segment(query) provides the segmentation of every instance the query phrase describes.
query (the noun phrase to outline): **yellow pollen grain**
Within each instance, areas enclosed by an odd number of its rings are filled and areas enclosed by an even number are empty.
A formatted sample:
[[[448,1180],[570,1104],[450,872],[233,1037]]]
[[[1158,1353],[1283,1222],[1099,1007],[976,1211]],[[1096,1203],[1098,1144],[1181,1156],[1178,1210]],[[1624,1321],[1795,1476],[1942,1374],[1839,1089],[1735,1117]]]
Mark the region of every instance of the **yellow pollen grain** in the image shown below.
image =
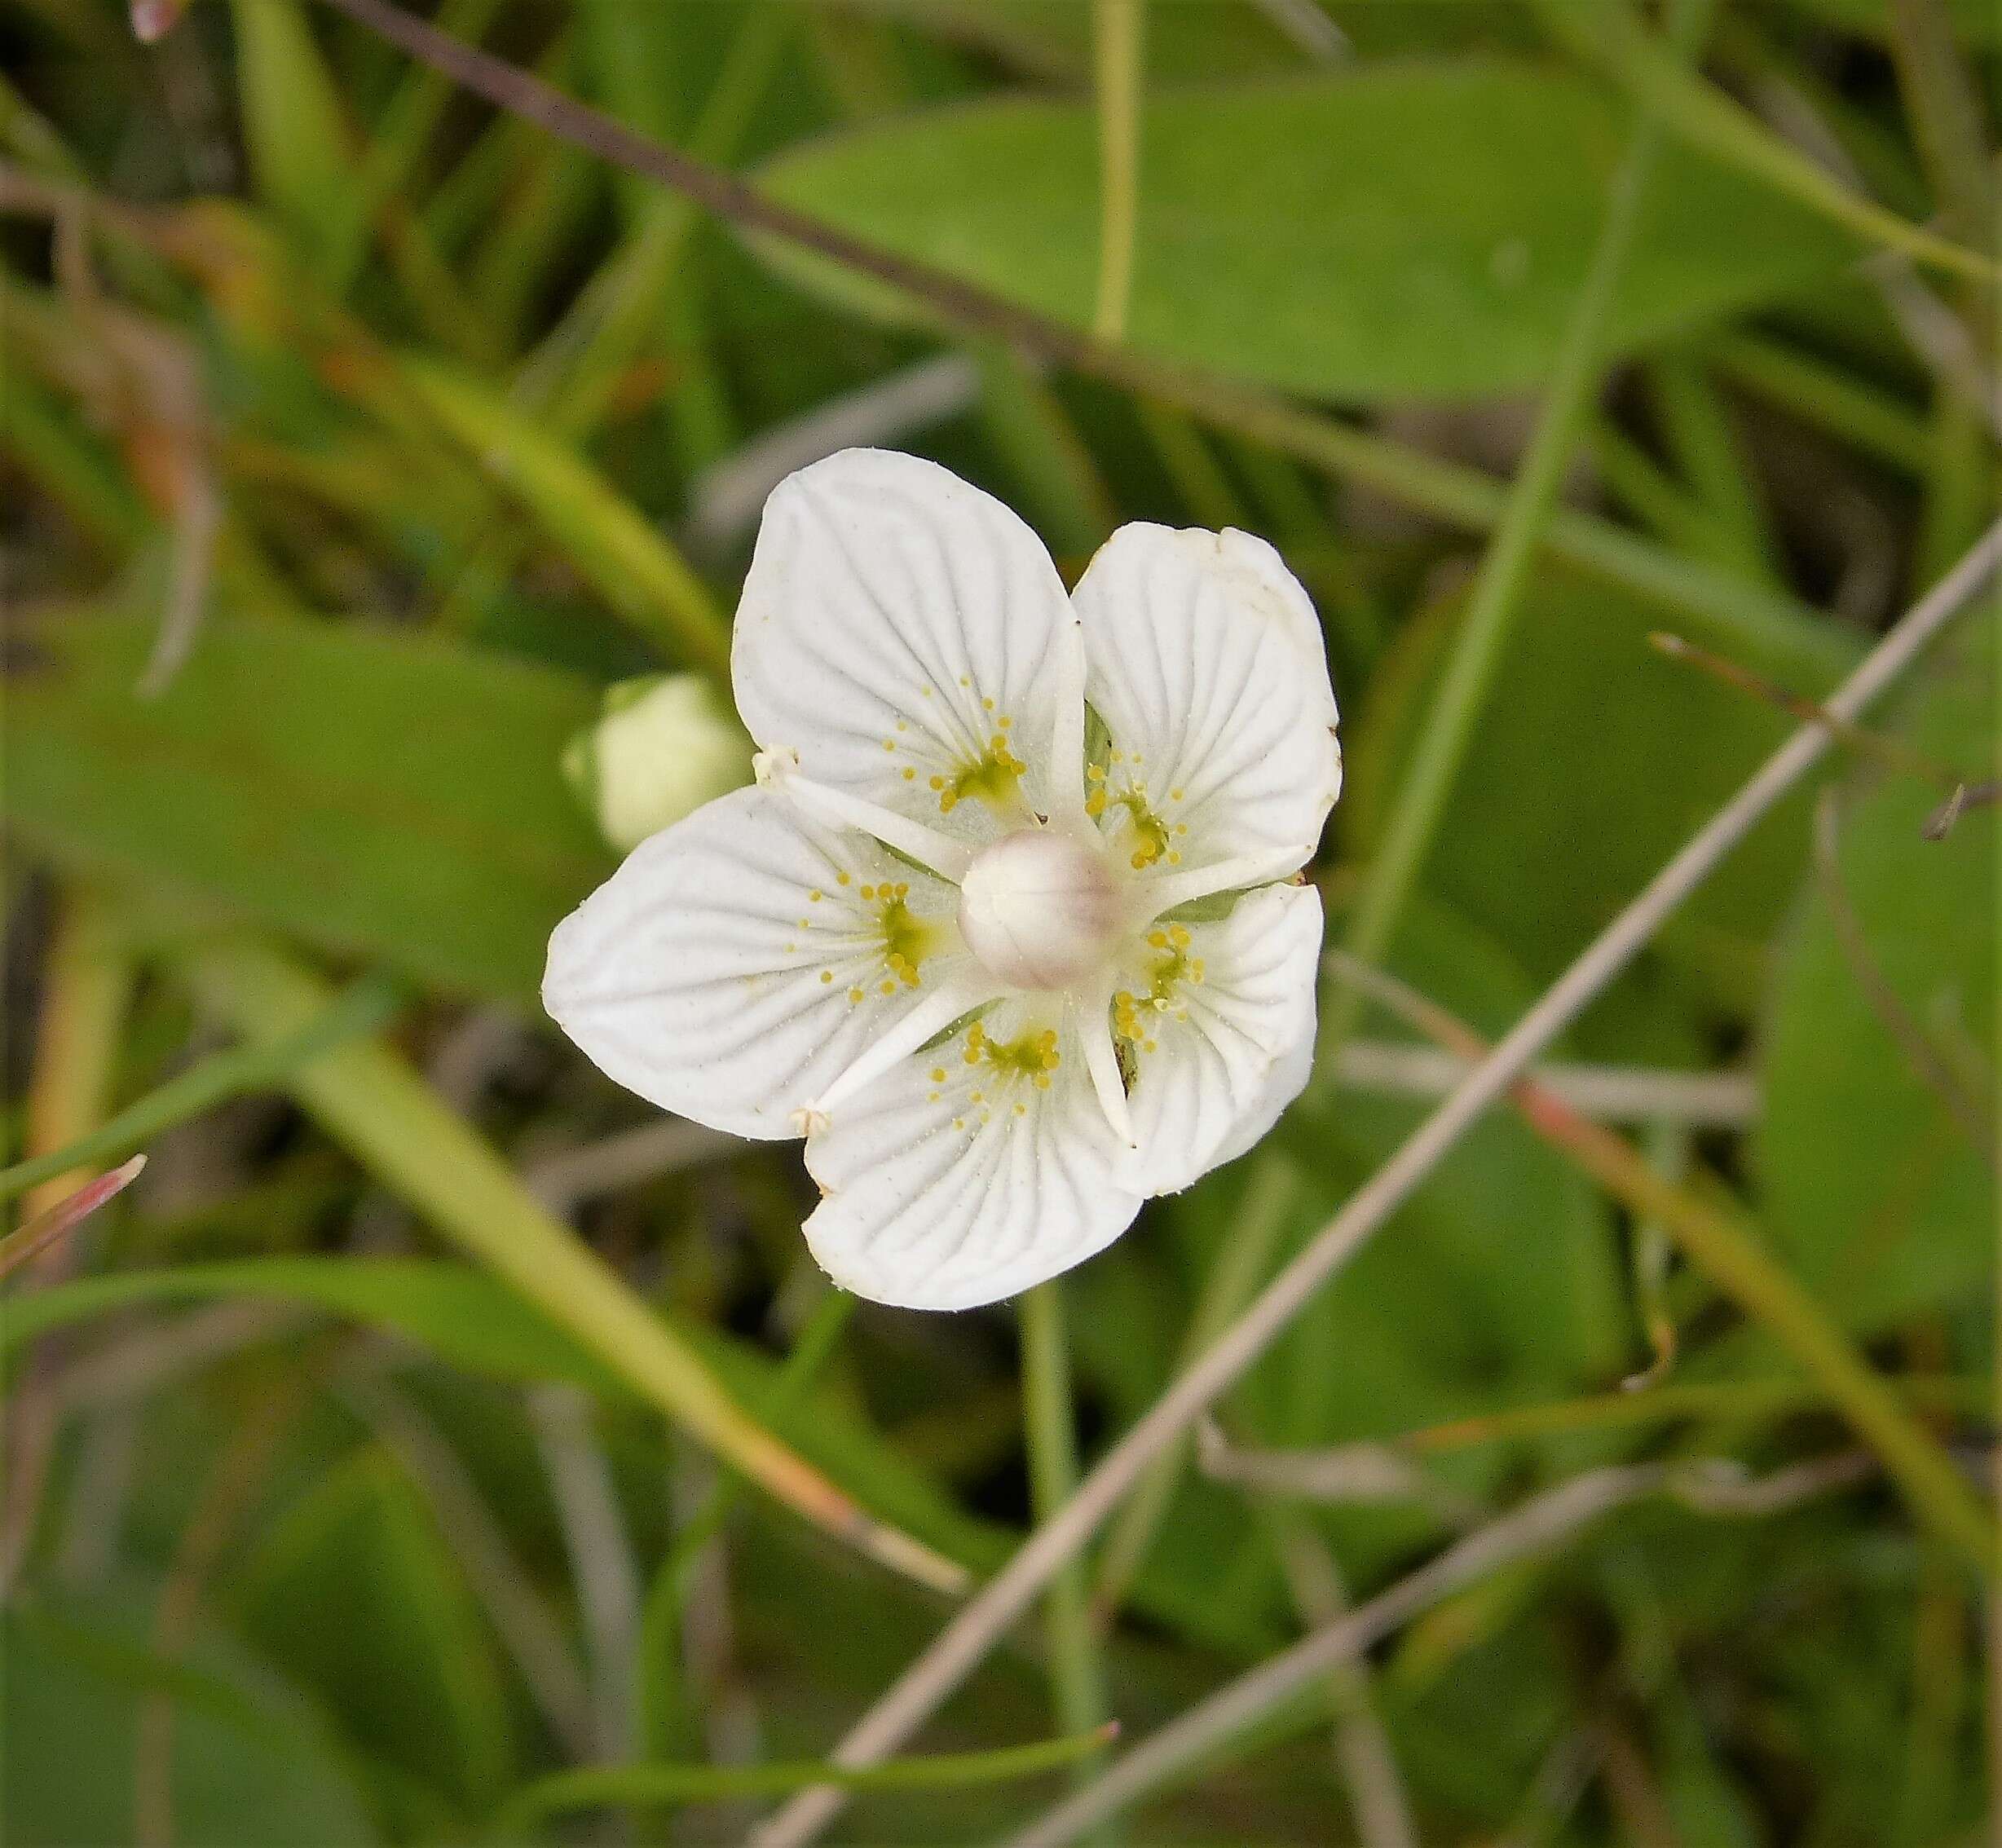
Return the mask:
[[[859,896],[865,901],[872,900],[875,895],[875,889],[872,884],[866,884],[860,888]]]
[[[1186,928],[1180,924],[1172,924],[1169,929],[1169,937],[1175,946],[1181,947],[1188,946],[1191,941],[1190,933]]]
[[[833,978],[831,970],[824,970],[821,972],[820,979],[823,984],[831,984]]]
[[[823,894],[820,889],[812,889],[809,893],[809,902],[818,902],[822,901]]]
[[[1166,857],[1167,864],[1172,865],[1179,865],[1181,862],[1182,857],[1179,851],[1171,849]]]
[[[845,870],[837,873],[837,884],[844,887],[851,883],[851,875]]]
[[[1011,727],[1012,721],[1010,717],[1003,714],[997,721],[999,726],[1004,731]]]
[[[1013,1112],[1016,1116],[1020,1117],[1025,1115],[1027,1109],[1025,1103],[1018,1101],[1013,1105]]]
[[[864,991],[859,987],[851,987],[849,992],[849,999],[851,1004],[858,1004],[864,999]]]
[[[880,993],[886,996],[893,995],[896,990],[897,984],[894,979],[886,979],[880,986]]]
[[[942,1084],[946,1080],[947,1074],[944,1067],[934,1067],[930,1074],[932,1083]]]
[[[907,781],[915,779],[916,774],[915,767],[906,766],[902,771],[903,778]]]
[[[1104,783],[1106,773],[1104,766],[1097,764],[1088,765],[1086,773],[1087,780],[1096,783]]]
[[[1101,788],[1093,790],[1087,798],[1085,807],[1087,816],[1096,818],[1104,814],[1108,801],[1105,791]]]
[[[1038,1088],[1047,1090],[1051,1087],[1052,1081],[1047,1073],[1036,1074],[1034,1082]]]
[[[897,748],[894,740],[890,739],[884,739],[883,742],[883,747],[886,752],[893,752]]]
[[[1174,801],[1180,801],[1184,799],[1185,792],[1180,788],[1171,789],[1170,795],[1170,799]]]
[[[908,728],[906,721],[901,718],[896,721],[895,728],[897,731],[901,732],[907,731]]]
[[[984,1094],[981,1092],[977,1090],[969,1093],[968,1102],[977,1105],[981,1104],[984,1100]]]
[[[1166,949],[1171,946],[1167,933],[1159,928],[1149,932],[1147,941],[1151,946],[1159,949]],[[865,887],[863,897],[868,896],[867,890]]]
[[[994,708],[994,701],[990,698],[983,698],[981,703],[983,711],[992,712]]]

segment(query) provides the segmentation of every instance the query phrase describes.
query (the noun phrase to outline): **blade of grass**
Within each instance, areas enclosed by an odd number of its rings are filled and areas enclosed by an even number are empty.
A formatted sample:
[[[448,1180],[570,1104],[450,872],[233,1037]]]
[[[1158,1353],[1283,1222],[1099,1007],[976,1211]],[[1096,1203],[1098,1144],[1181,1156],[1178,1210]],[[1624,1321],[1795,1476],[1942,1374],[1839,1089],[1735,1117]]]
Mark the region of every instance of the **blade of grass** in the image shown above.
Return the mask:
[[[1643,28],[1625,0],[1530,0],[1551,37],[1634,96],[1651,116],[1686,143],[1774,187],[1872,244],[1889,247],[1940,270],[1990,282],[2001,272],[1993,260],[1907,220],[1850,190],[1772,134],[1754,117],[1689,68],[1686,60]]]
[[[1115,344],[1123,338],[1131,298],[1136,244],[1144,22],[1144,0],[1091,0],[1099,138],[1100,207],[1099,264],[1092,325],[1097,339]]]
[[[551,440],[536,425],[470,378],[413,357],[405,363],[403,374],[449,432],[519,498],[611,606],[646,638],[728,682],[729,626],[703,582],[659,531],[594,469],[566,444]]]
[[[1385,1448],[1429,1455],[1493,1444],[1674,1422],[1729,1419],[1739,1423],[1783,1418],[1826,1405],[1825,1387],[1812,1378],[1672,1383],[1506,1410],[1426,1427],[1381,1440]],[[1989,1409],[1990,1393],[1986,1379],[1905,1375],[1887,1377],[1883,1384],[1918,1411],[1978,1416]]]
[[[144,1169],[146,1157],[135,1154],[118,1167],[92,1180],[47,1207],[0,1241],[0,1280],[41,1255],[123,1189]]]
[[[1034,1518],[1048,1519],[1074,1493],[1078,1475],[1073,1390],[1063,1304],[1059,1284],[1052,1280],[1029,1290],[1017,1303],[1025,1443]],[[1106,1718],[1107,1696],[1104,1667],[1087,1611],[1087,1587],[1084,1561],[1077,1559],[1053,1577],[1044,1597],[1044,1625],[1055,1718],[1066,1731],[1076,1734],[1100,1726]],[[1073,1777],[1089,1780],[1091,1760],[1080,1758]]]
[[[1928,464],[1929,438],[1924,418],[1886,394],[1833,367],[1772,340],[1753,334],[1726,336],[1712,348],[1712,356],[1723,373],[1740,386],[1774,403],[1819,429],[1907,474],[1922,475]]]
[[[1366,872],[1343,940],[1349,954],[1373,966],[1383,959],[1413,893],[1489,690],[1506,648],[1541,531],[1554,509],[1595,395],[1611,310],[1661,149],[1662,135],[1654,121],[1637,121],[1616,176],[1599,236],[1542,403],[1534,436],[1481,565],[1431,706]],[[1355,1025],[1357,997],[1352,992],[1338,996],[1322,1018],[1317,1062],[1323,1070]],[[1672,28],[1682,56],[1691,55],[1708,25],[1715,0],[1678,0]]]
[[[1061,1514],[1042,1524],[849,1731],[832,1756],[844,1765],[869,1763],[892,1751],[959,1685],[1056,1571],[1077,1554],[1154,1459],[1242,1375],[1322,1286],[1409,1197],[1473,1124],[1630,962],[1675,909],[1826,753],[1827,732],[1816,724],[1799,730],[1656,875],[1440,1105],[1308,1242],[1225,1334],[1182,1374],[1084,1479]],[[2002,558],[2002,520],[1958,566],[1898,623],[1828,703],[1838,718],[1854,718],[1896,681],[1969,602],[1983,591]],[[814,1839],[841,1806],[840,1793],[826,1788],[797,1797],[760,1833],[760,1848],[798,1848]]]
[[[78,1167],[126,1152],[231,1098],[273,1087],[336,1045],[373,1033],[387,1024],[400,1008],[402,998],[395,986],[379,978],[363,978],[302,1030],[270,1043],[231,1049],[212,1056],[167,1082],[64,1148],[0,1169],[0,1201]]]
[[[764,196],[747,183],[682,151],[649,141],[527,73],[440,33],[386,0],[322,0],[509,112],[508,128],[531,122],[614,165],[647,176],[747,232],[769,235],[868,275],[922,302],[960,332],[999,341],[1136,393],[1149,393],[1320,468],[1364,482],[1450,523],[1483,531],[1498,523],[1510,500],[1506,487],[1479,471],[1445,462],[1257,390],[1109,347],[946,271],[889,252]],[[1861,651],[1851,638],[1820,622],[1805,606],[1660,549],[1599,518],[1563,512],[1549,520],[1542,540],[1552,554],[1667,606],[1702,615],[1753,650],[1781,656],[1806,677],[1832,679],[1854,665]]]
[[[1780,582],[1776,549],[1726,408],[1701,365],[1687,354],[1676,353],[1660,356],[1647,370],[1652,402],[1671,452],[1731,549],[1728,563],[1747,576],[1770,583]]]
[[[907,1758],[858,1771],[816,1762],[738,1766],[649,1764],[589,1768],[557,1774],[526,1787],[505,1805],[498,1826],[501,1834],[578,1809],[620,1804],[665,1805],[703,1803],[782,1794],[832,1778],[858,1793],[949,1788],[1034,1777],[1070,1765],[1100,1750],[1118,1730],[1109,1723],[1082,1734],[986,1751]]]
[[[715,1452],[816,1524],[882,1563],[936,1588],[955,1590],[964,1581],[961,1568],[906,1536],[876,1521],[734,1403],[704,1365],[602,1261],[539,1204],[486,1142],[448,1107],[410,1065],[381,1042],[347,1042],[292,1074],[286,1088],[373,1173],[425,1215],[439,1232],[513,1286]],[[326,984],[286,952],[253,939],[232,939],[191,949],[178,960],[181,973],[215,1012],[253,1042],[295,1035],[325,1012],[332,998]]]

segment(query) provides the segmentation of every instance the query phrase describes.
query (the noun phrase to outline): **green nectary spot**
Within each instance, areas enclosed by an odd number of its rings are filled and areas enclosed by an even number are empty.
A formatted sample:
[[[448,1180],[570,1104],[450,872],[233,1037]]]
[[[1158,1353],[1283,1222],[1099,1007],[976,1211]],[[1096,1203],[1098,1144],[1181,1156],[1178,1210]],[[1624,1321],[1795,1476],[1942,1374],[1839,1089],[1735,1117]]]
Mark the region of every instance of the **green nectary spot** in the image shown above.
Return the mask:
[[[894,973],[907,977],[913,975],[937,946],[937,933],[935,925],[914,915],[901,896],[892,898],[883,907],[880,919],[884,936],[886,960]]]
[[[1018,799],[1017,781],[1024,769],[1020,761],[1010,756],[1005,759],[991,751],[977,763],[962,771],[941,798],[941,809],[947,811],[960,800],[971,796],[983,800],[997,809],[1012,807]]]

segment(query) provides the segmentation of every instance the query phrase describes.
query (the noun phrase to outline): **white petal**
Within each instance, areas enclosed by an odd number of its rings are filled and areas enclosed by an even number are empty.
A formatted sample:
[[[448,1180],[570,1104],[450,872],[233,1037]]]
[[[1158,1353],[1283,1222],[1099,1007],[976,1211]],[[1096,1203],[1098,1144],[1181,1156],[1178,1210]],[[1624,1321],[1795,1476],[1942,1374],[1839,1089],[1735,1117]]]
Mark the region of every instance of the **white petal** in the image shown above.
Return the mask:
[[[1112,754],[1091,804],[1148,877],[1168,877],[1270,852],[1290,871],[1310,858],[1342,780],[1336,712],[1319,625],[1305,593],[1268,545],[1248,535],[1132,524],[1118,530],[1096,556],[1075,593],[1088,658],[1087,697],[1111,733]]]
[[[1067,597],[1048,554],[1030,528],[1003,505],[929,461],[889,452],[850,449],[790,476],[769,498],[737,617],[733,648],[733,682],[742,718],[764,750],[796,752],[804,777],[981,845],[1025,818],[1025,805],[1048,814],[1052,801],[1052,739],[1064,738],[1074,802],[1083,714],[1064,710],[1078,699],[1079,639]]]
[[[978,973],[958,942],[955,888],[896,860],[867,836],[820,827],[774,792],[751,787],[723,797],[646,842],[553,934],[543,993],[547,1012],[608,1075],[661,1107],[711,1126],[752,1137],[782,1138],[800,1133],[790,1118],[822,1093],[874,1040],[933,996]],[[893,951],[915,966],[916,984],[889,960]]]
[[[1149,1194],[1176,1191],[1252,1146],[1304,1086],[1311,1067],[1316,1018],[1316,981],[1323,927],[1319,895],[1311,886],[1283,885],[1247,893],[1223,920],[1183,925],[1157,924],[1149,945],[1127,976],[1129,1003],[1114,1008],[1132,1074],[1128,1100],[1139,1151],[1123,1171],[1132,1185]]]
[[[1093,1089],[1074,1011],[1060,1019],[1018,998],[1000,1003],[972,1028],[906,1061],[836,1110],[806,1146],[807,1164],[825,1196],[804,1228],[813,1254],[836,1283],[875,1302],[930,1309],[966,1308],[1000,1300],[1058,1274],[1103,1249],[1131,1224],[1141,1197],[1120,1184],[1114,1170],[1122,1153]]]

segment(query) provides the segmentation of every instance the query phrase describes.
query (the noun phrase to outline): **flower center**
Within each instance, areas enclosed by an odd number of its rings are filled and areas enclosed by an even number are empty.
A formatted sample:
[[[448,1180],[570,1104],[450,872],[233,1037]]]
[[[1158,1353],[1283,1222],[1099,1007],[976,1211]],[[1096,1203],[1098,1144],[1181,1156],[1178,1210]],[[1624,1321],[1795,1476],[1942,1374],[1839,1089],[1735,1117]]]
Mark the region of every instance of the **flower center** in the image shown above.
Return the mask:
[[[1069,987],[1102,963],[1124,923],[1120,893],[1104,859],[1093,846],[1051,829],[1031,829],[1008,835],[977,854],[962,883],[959,921],[967,946],[991,975],[1012,986],[1032,990]]]

